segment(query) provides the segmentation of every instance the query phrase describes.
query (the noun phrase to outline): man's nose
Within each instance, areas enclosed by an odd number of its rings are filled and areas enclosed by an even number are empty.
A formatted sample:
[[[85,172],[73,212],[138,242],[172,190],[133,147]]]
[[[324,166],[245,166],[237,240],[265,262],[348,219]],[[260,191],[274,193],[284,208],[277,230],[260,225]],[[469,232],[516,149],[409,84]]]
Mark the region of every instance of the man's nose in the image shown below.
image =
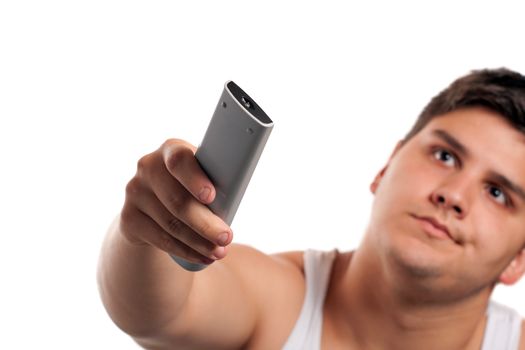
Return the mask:
[[[468,179],[464,176],[453,176],[440,183],[439,185],[432,193],[430,197],[431,202],[437,207],[445,210],[446,211],[451,210],[457,218],[464,218],[468,211],[469,203],[468,199],[470,188],[472,183],[472,179]]]

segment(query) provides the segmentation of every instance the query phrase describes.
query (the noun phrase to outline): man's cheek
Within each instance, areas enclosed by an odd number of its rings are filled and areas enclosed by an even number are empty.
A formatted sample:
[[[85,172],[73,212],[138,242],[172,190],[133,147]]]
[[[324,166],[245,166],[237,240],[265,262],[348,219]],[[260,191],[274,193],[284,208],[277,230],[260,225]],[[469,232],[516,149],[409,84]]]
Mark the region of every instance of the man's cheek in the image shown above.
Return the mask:
[[[415,176],[411,176],[409,172],[404,172],[402,173],[398,172],[391,177],[387,179],[384,189],[388,191],[388,196],[398,200],[405,197],[411,197],[416,193],[420,191],[419,184],[420,186],[420,182]]]

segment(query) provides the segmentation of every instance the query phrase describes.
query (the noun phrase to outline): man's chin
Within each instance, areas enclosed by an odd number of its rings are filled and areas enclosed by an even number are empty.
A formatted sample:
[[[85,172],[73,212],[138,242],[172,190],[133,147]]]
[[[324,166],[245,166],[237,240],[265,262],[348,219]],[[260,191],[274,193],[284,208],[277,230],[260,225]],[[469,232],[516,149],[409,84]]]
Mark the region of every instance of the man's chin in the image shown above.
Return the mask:
[[[408,277],[411,277],[419,279],[424,279],[437,278],[443,275],[442,269],[436,264],[431,262],[428,258],[422,259],[418,256],[411,256],[392,254],[391,257],[393,264],[400,272]]]
[[[445,253],[438,249],[416,239],[407,238],[407,242],[399,242],[398,246],[394,245],[389,248],[387,254],[390,266],[396,268],[397,272],[402,274],[409,278],[411,277],[419,279],[423,279],[438,278],[444,274],[444,270],[447,264],[447,257]]]

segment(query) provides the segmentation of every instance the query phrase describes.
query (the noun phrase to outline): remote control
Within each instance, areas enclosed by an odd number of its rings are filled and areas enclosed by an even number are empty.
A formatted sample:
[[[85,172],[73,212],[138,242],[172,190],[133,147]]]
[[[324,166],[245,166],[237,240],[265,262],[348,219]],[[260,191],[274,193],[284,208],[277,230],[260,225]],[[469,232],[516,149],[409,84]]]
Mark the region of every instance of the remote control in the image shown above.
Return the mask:
[[[209,207],[215,214],[223,219],[230,226],[273,127],[273,122],[254,100],[232,81],[227,81],[221,96],[203,139],[196,152],[195,157],[216,188],[216,197]],[[209,265],[189,262],[179,257],[171,255],[173,259],[186,270],[198,271],[203,269]]]

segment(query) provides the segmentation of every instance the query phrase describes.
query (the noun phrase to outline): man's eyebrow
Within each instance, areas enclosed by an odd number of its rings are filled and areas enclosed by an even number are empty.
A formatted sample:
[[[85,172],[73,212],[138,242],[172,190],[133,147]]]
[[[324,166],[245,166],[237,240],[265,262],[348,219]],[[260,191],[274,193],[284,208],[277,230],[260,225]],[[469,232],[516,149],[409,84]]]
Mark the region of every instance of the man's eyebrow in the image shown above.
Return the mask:
[[[518,196],[519,196],[521,200],[525,202],[525,190],[521,187],[513,182],[503,175],[494,172],[490,172],[488,176],[496,182],[507,188]]]
[[[457,152],[463,156],[467,158],[469,155],[469,153],[466,147],[458,140],[446,131],[441,129],[437,129],[432,131],[432,134],[440,138],[441,139]]]

